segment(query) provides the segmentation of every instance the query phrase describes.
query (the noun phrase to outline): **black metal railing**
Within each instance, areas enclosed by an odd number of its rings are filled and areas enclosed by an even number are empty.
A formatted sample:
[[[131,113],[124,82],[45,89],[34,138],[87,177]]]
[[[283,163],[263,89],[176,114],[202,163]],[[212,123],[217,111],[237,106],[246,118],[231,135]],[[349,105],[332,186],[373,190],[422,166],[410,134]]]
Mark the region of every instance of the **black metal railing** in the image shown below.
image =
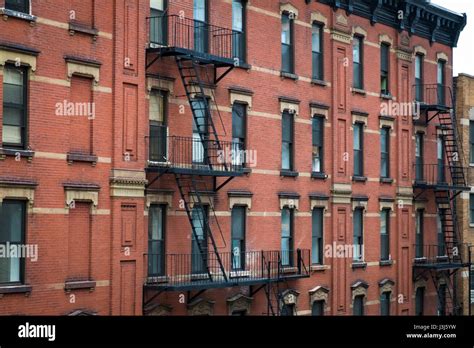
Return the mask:
[[[213,284],[221,285],[228,283],[232,285],[263,282],[269,280],[278,281],[290,278],[309,277],[310,250],[299,249],[294,251],[251,251],[237,254],[233,252],[223,252],[219,254],[223,267],[221,267],[217,255],[210,251],[205,254],[147,254],[147,260],[149,271],[147,284],[160,284],[164,286],[203,286]],[[155,268],[155,264],[160,265]]]
[[[151,47],[175,47],[224,58],[232,59],[238,54],[239,50],[233,47],[241,42],[242,33],[237,31],[209,24],[205,22],[184,17],[177,15],[166,15],[168,16],[147,17],[149,30],[149,39]]]
[[[452,178],[451,171],[447,163],[438,163],[436,164],[414,164],[413,166],[415,174],[415,185],[446,186],[458,185],[458,177]],[[467,169],[461,165],[457,166],[454,166],[451,168],[454,174],[459,175],[462,171],[467,176]]]
[[[449,85],[433,84],[416,84],[412,86],[412,94],[415,98],[415,102],[419,103],[421,107],[428,106],[437,106],[447,108],[453,108],[453,96],[452,89]]]
[[[422,244],[415,244],[413,245],[415,252],[414,263],[422,265],[425,264],[462,264],[464,259],[466,260],[468,246],[465,244],[449,242],[445,242],[441,244],[432,245]]]
[[[148,167],[160,167],[212,171],[239,172],[243,171],[243,166],[245,158],[245,153],[240,142],[217,141],[213,140],[201,140],[199,135],[192,137],[170,136],[166,136],[166,132],[162,130],[161,135],[153,135],[148,138]]]

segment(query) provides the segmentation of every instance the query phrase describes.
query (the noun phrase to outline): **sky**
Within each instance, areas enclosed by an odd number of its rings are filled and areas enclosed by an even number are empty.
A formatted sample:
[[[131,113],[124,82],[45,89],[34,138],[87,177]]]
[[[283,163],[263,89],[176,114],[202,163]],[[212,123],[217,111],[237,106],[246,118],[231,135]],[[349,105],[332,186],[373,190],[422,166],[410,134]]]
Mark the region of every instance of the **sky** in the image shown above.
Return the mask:
[[[454,76],[456,76],[460,73],[466,73],[474,76],[474,0],[432,0],[431,2],[456,12],[461,13],[467,13],[467,24],[462,32],[457,46],[454,50]]]

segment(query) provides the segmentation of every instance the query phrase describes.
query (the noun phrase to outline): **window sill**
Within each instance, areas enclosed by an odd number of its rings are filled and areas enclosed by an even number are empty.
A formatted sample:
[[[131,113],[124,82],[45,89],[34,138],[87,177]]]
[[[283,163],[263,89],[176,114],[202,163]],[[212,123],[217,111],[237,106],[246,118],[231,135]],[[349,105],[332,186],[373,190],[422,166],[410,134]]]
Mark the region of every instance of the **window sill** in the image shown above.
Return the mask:
[[[352,269],[356,269],[363,268],[365,269],[367,267],[367,263],[363,261],[353,261],[352,264]]]
[[[67,291],[75,290],[88,289],[91,291],[95,289],[96,285],[96,281],[66,281],[64,286],[64,290]]]
[[[380,260],[379,263],[380,266],[389,266],[393,265],[393,260]]]
[[[91,163],[93,167],[94,166],[95,166],[99,158],[95,155],[91,155],[76,153],[68,153],[67,156],[67,161],[70,165],[74,162],[82,162]]]
[[[380,93],[380,98],[383,99],[389,100],[393,100],[393,96],[389,93],[387,94],[383,93]]]
[[[316,272],[323,272],[330,269],[329,265],[315,264],[310,266],[310,270]]]
[[[69,22],[69,28],[68,28],[70,35],[75,35],[76,32],[79,33],[92,36],[94,40],[96,40],[98,36],[98,30],[94,28],[77,23],[71,22]]]
[[[363,176],[352,176],[352,181],[357,182],[365,182],[367,181],[367,177]]]
[[[394,181],[394,179],[390,178],[380,178],[380,183],[387,184],[392,184]]]
[[[311,80],[311,84],[320,86],[325,87],[327,87],[328,83],[327,82],[323,80],[315,79],[314,78]]]
[[[28,162],[31,162],[34,156],[35,152],[30,150],[17,149],[11,148],[0,148],[0,160],[4,160],[7,157],[15,157],[20,156],[20,158],[24,158],[23,157],[27,158]]]
[[[252,169],[250,168],[245,167],[244,169],[243,167],[243,173],[247,175],[250,175],[252,173]]]
[[[32,286],[28,285],[4,285],[0,286],[0,295],[9,294],[30,294],[32,290]]]
[[[299,176],[299,173],[297,171],[285,170],[281,170],[280,172],[280,176],[283,177],[293,177],[295,178]]]
[[[326,180],[328,177],[328,175],[323,172],[312,172],[311,174],[311,178],[313,179]]]
[[[295,81],[299,79],[299,76],[293,73],[290,73],[282,71],[281,70],[280,75],[283,78],[292,79],[290,80],[295,80]]]
[[[366,96],[367,94],[366,90],[353,87],[352,86],[351,90],[353,94],[357,94],[361,95]]]
[[[33,24],[37,21],[37,17],[29,14],[16,11],[4,8],[0,8],[0,14],[2,14],[6,20],[8,17],[12,17],[27,21],[28,21],[32,24]]]

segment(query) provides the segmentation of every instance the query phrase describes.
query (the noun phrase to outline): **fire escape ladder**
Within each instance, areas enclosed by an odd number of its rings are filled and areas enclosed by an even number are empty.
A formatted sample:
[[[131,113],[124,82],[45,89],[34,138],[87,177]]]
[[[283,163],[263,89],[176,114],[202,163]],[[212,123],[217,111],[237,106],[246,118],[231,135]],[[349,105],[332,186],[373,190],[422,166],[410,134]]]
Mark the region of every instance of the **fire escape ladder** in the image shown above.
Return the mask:
[[[204,202],[201,196],[203,193],[210,194],[205,189],[205,180],[199,179],[193,175],[183,175],[175,174],[177,184],[188,219],[190,223],[195,242],[202,239],[202,235],[199,235],[196,226],[201,228],[204,234],[210,240],[212,249],[209,253],[207,249],[207,240],[204,240],[203,245],[198,242],[196,243],[202,262],[211,281],[215,278],[222,279],[226,282],[229,280],[221,257],[218,248],[214,235],[210,226],[210,220],[208,215],[204,211],[200,214],[193,216],[192,209],[196,206],[201,207],[208,206],[210,211],[215,215],[213,204],[208,204],[208,201]],[[217,223],[218,229],[222,235],[219,224]]]
[[[176,60],[178,68],[189,104],[192,112],[194,124],[202,144],[205,163],[211,170],[214,165],[219,162],[219,158],[222,154],[223,149],[213,119],[211,109],[211,102],[206,95],[204,87],[205,83],[199,70],[199,62],[192,57],[188,58],[178,57],[177,55]],[[223,166],[227,171],[227,165],[225,161],[221,161]]]
[[[279,261],[267,260],[263,257],[262,261],[265,265],[267,274],[266,276],[267,280],[267,284],[265,285],[264,290],[267,300],[267,316],[276,316],[280,315],[280,299],[279,282],[275,278],[275,264],[277,273],[280,273]]]
[[[434,286],[436,290],[437,298],[437,306],[438,311],[443,308],[440,308],[440,303],[442,307],[444,301],[444,315],[457,315],[459,309],[454,292],[455,290],[455,286],[454,282],[453,275],[448,272],[433,272],[431,277],[433,281]],[[441,282],[441,278],[445,280],[445,282]]]
[[[460,255],[459,234],[457,220],[456,210],[454,206],[454,198],[449,190],[435,190],[435,201],[438,209],[438,213],[440,216],[441,228],[444,235],[444,250],[450,262],[455,262],[459,261]],[[440,257],[445,255],[439,254]]]

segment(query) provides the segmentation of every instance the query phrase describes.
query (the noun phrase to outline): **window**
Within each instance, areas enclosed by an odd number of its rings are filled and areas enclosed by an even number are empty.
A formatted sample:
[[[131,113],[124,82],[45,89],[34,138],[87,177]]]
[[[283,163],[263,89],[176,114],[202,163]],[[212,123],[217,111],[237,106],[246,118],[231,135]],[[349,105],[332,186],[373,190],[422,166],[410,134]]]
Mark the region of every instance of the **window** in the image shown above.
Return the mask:
[[[205,143],[203,143],[203,138],[205,142],[208,138],[209,128],[207,115],[206,108],[206,100],[203,98],[198,98],[191,101],[194,110],[193,125],[193,142],[192,151],[193,163],[200,164],[206,164],[207,160],[207,155]]]
[[[364,295],[354,296],[353,307],[353,315],[356,316],[363,316],[364,314]]]
[[[281,309],[281,316],[294,316],[295,309],[295,305],[293,304],[283,304],[282,308]]]
[[[381,130],[380,142],[381,146],[381,177],[384,178],[389,178],[390,176],[390,128],[386,127],[382,127]]]
[[[191,259],[192,269],[192,273],[196,274],[203,273],[207,272],[207,267],[208,239],[208,211],[207,206],[203,206],[195,205],[192,211],[192,227],[193,231],[192,240],[192,254]]]
[[[246,115],[247,105],[243,104],[235,103],[234,102],[232,110],[232,131],[233,151],[232,164],[241,166],[245,164],[245,160],[246,136]]]
[[[246,4],[246,0],[232,0],[232,18],[233,40],[233,57],[238,59],[239,64],[246,61],[246,37],[245,33],[246,21],[246,13],[245,8]]]
[[[445,171],[446,168],[445,163],[444,137],[441,135],[437,137],[437,179],[439,183],[444,183],[446,182]]]
[[[5,0],[5,8],[11,10],[20,12],[28,14],[30,13],[30,0]]]
[[[416,133],[415,138],[415,175],[416,181],[423,181],[424,179],[424,148],[423,144],[424,138],[422,133]]]
[[[321,300],[317,301],[314,301],[312,305],[312,316],[323,316],[324,314],[324,309],[325,301]]]
[[[312,214],[312,250],[311,254],[312,260],[312,264],[324,264],[323,253],[323,235],[324,213],[324,208],[314,208]]]
[[[437,228],[438,250],[438,256],[443,256],[447,255],[447,253],[445,241],[445,230],[443,225],[443,221],[446,221],[446,209],[439,209],[438,212],[436,219],[437,219]]]
[[[422,210],[417,210],[416,213],[416,228],[415,245],[416,243],[415,250],[415,257],[418,258],[422,258],[424,255],[423,234],[424,236],[424,211]]]
[[[167,114],[167,107],[166,103],[167,99],[166,93],[157,90],[153,90],[150,95],[149,108],[150,135],[149,144],[149,160],[159,162],[168,162],[167,145],[167,138],[168,132],[166,112]]]
[[[384,209],[381,211],[380,224],[381,246],[381,252],[380,259],[384,261],[386,261],[390,259],[390,232],[389,234],[390,228],[390,210],[388,209]]]
[[[469,302],[474,303],[474,264],[472,267],[471,265],[470,278],[470,287],[471,291],[470,295],[471,301]]]
[[[3,226],[0,230],[0,244],[5,249],[14,246],[21,247],[25,242],[26,208],[25,202],[12,200],[4,200],[0,207],[0,226]],[[0,257],[0,284],[11,283],[23,283],[24,279],[24,257]]]
[[[419,287],[416,289],[415,302],[415,315],[418,316],[423,316],[424,312],[424,300],[425,288],[423,287]]]
[[[312,28],[312,59],[313,79],[318,80],[324,80],[323,46],[323,35],[324,31],[322,25],[317,23],[313,23]]]
[[[446,316],[446,294],[447,288],[446,284],[441,284],[438,289],[438,315],[441,316]]]
[[[148,243],[148,276],[165,276],[165,259],[166,255],[165,248],[165,239],[166,217],[166,205],[151,205],[149,211]]]
[[[4,147],[21,148],[26,148],[27,91],[27,72],[26,68],[18,68],[12,65],[6,65],[3,74],[3,122],[2,141]]]
[[[470,223],[473,224],[474,224],[474,194],[470,194],[469,204],[470,210]]]
[[[381,48],[381,94],[385,95],[389,95],[390,94],[389,89],[389,61],[390,47],[387,43],[382,43]]]
[[[364,125],[361,123],[355,123],[353,127],[354,131],[354,137],[353,141],[354,145],[354,176],[363,176],[364,174],[363,166],[364,162],[363,155],[363,129]]]
[[[437,85],[438,101],[438,105],[442,105],[442,106],[446,105],[445,94],[446,90],[444,89],[446,88],[445,83],[445,68],[446,62],[442,60],[439,60],[437,66]]]
[[[294,58],[293,35],[293,19],[291,19],[289,13],[282,13],[282,33],[281,37],[282,49],[282,71],[288,73],[294,73]]]
[[[312,154],[312,171],[315,173],[324,173],[324,118],[317,116],[312,118],[312,147],[313,145]]]
[[[353,213],[353,244],[354,242],[353,249],[353,261],[363,261],[363,208],[356,208]]]
[[[194,49],[199,52],[207,53],[209,44],[209,28],[207,24],[208,20],[208,7],[207,9],[208,1],[206,0],[194,0],[193,12],[194,16]]]
[[[417,54],[415,58],[415,95],[416,101],[420,102],[423,101],[423,62],[424,58],[422,54]]]
[[[385,292],[381,294],[380,300],[380,304],[381,316],[389,316],[390,314],[390,304],[391,292]]]
[[[245,246],[246,224],[246,206],[234,206],[232,210],[232,216],[231,214],[232,223],[231,227],[232,243],[231,247],[232,259],[232,270],[240,270],[245,269]]]
[[[470,163],[473,164],[474,164],[474,121],[470,121],[469,124],[469,153]]]
[[[293,223],[294,213],[293,209],[287,207],[283,207],[281,214],[281,219],[282,229],[281,240],[282,266],[292,266],[293,264],[292,252],[293,244]]]
[[[293,163],[294,165],[293,156],[293,150],[294,128],[294,120],[293,115],[286,111],[282,114],[282,170],[293,170]]]
[[[357,89],[363,89],[363,37],[359,36],[354,36],[353,45],[353,87]]]
[[[150,0],[150,43],[157,45],[167,45],[167,20],[166,16],[167,8],[167,4],[168,0]]]

